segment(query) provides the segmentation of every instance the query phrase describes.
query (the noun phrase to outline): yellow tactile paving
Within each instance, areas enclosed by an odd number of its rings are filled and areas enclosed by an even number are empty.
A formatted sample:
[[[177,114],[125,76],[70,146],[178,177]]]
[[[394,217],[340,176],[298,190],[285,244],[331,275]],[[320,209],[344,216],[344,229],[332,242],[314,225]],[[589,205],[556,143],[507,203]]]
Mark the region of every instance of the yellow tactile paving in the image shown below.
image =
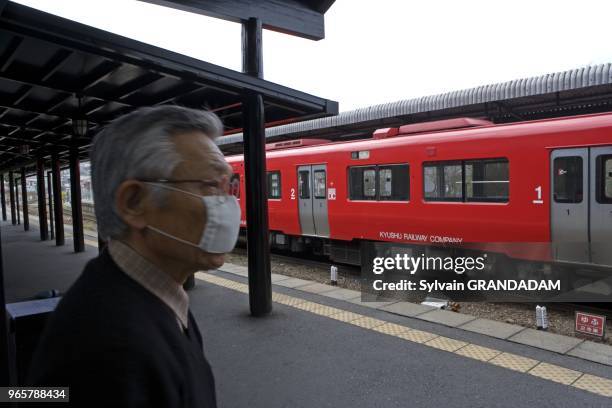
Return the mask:
[[[303,303],[308,302],[304,299],[298,298],[285,295],[282,294],[273,294],[273,300],[275,302],[289,306],[294,306]],[[275,299],[274,295],[277,295]]]
[[[539,362],[539,361],[525,357],[509,353],[504,352],[489,361],[489,363],[502,367],[516,371],[522,372],[526,372],[536,366]]]
[[[579,371],[571,370],[566,368],[551,364],[542,362],[536,366],[528,372],[529,374],[552,381],[567,385],[571,384],[583,374]]]
[[[243,293],[247,293],[249,292],[248,285],[243,285],[239,286],[232,286],[231,289],[236,290]]]
[[[349,322],[357,319],[363,317],[363,315],[362,315],[344,310],[340,312],[329,316],[327,317],[344,322]]]
[[[195,278],[206,281],[210,281],[215,276],[206,273],[200,272],[196,272],[195,274]]]
[[[386,323],[372,328],[372,330],[380,332],[389,335],[397,337],[399,334],[405,333],[411,330],[410,328],[396,324],[392,323]]]
[[[420,343],[439,349],[453,352],[458,355],[471,358],[509,369],[533,375],[548,380],[567,385],[606,397],[612,397],[612,380],[588,374],[513,354],[456,340],[424,331],[418,330],[355,313],[308,301],[304,299],[274,292],[272,296],[273,301],[279,303],[337,320],[413,342]],[[248,285],[239,282],[209,274],[198,272],[195,276],[210,283],[238,291],[248,293]]]
[[[248,293],[248,285],[242,283],[212,275],[199,272],[198,271],[195,275],[197,279],[203,280],[214,284],[244,293]]]
[[[293,297],[283,294],[277,292],[273,292],[272,295],[272,300],[273,302],[286,301],[292,299],[293,299]]]
[[[216,276],[208,274],[200,273],[199,272],[195,274],[197,278],[209,282],[217,284],[221,286],[225,286],[226,283],[231,280],[226,279]]]
[[[585,374],[572,384],[573,388],[574,387],[594,393],[604,396],[608,397],[612,397],[612,380],[607,379],[595,376],[589,374]]]
[[[386,322],[381,320],[369,317],[364,316],[362,317],[351,321],[348,323],[354,325],[368,329],[371,329],[377,326],[379,326],[385,324]]]
[[[419,343],[424,343],[438,337],[438,335],[424,331],[418,330],[411,330],[405,333],[400,333],[396,336],[412,342]]]
[[[223,280],[219,283],[222,285],[229,288],[239,287],[243,285],[245,285],[238,282],[233,281],[229,280]]]
[[[292,306],[295,308],[310,312],[316,314],[324,316],[330,316],[340,312],[340,309],[338,309],[324,305],[312,302],[307,301],[307,302],[300,303]]]
[[[500,351],[493,349],[472,344],[468,344],[468,345],[455,351],[455,353],[463,356],[486,362],[492,359],[501,353]]]
[[[423,344],[427,345],[427,346],[447,351],[453,352],[467,345],[468,343],[461,341],[456,340],[442,336],[439,336]]]
[[[240,283],[236,283],[232,282],[234,283],[223,283],[223,286],[227,288],[234,289],[232,290],[244,291],[248,290],[248,286],[244,284]]]

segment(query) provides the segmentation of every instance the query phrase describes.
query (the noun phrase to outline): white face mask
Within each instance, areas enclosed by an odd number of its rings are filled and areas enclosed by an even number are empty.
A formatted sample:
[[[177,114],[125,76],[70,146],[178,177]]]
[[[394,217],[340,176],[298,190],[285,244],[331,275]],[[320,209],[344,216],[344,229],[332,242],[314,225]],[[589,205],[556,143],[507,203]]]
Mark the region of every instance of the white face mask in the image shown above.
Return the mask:
[[[239,205],[235,196],[231,195],[200,196],[191,192],[158,183],[147,183],[153,184],[159,187],[188,194],[200,198],[203,202],[206,212],[207,219],[198,245],[172,235],[152,226],[148,225],[147,228],[167,237],[188,245],[199,248],[208,253],[228,253],[233,249],[237,241],[240,225],[241,210]]]

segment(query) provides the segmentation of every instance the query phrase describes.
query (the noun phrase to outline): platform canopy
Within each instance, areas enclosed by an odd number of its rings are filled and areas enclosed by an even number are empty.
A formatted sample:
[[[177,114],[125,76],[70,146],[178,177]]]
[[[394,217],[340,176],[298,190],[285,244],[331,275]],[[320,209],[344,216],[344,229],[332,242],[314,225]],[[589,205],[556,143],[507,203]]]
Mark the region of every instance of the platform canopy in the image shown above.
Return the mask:
[[[330,115],[339,112],[337,103],[229,69],[208,63],[14,3],[0,0],[0,171],[26,166],[34,162],[37,157],[57,152],[64,158],[72,143],[78,145],[81,157],[86,157],[93,136],[98,128],[109,121],[138,107],[165,104],[176,104],[213,110],[221,117],[229,134],[243,129],[242,103],[244,94],[254,92],[261,94],[264,100],[266,123],[284,123]],[[86,118],[87,134],[75,129],[83,126]]]
[[[255,1],[235,0],[141,0],[147,2],[236,22],[240,22],[246,19],[254,17],[262,21],[263,28],[315,40],[324,39],[324,14],[336,0],[259,0]]]
[[[496,123],[504,123],[612,111],[612,64],[608,63],[589,66],[527,78],[522,78],[500,83],[489,84],[471,88],[370,106],[350,111],[343,112],[335,116],[266,128],[266,139],[269,143],[302,138],[322,138],[334,141],[340,141],[369,138],[376,129],[399,126],[412,123],[417,123],[461,117],[469,117],[486,119]],[[217,143],[226,154],[242,152],[242,132],[217,139]]]

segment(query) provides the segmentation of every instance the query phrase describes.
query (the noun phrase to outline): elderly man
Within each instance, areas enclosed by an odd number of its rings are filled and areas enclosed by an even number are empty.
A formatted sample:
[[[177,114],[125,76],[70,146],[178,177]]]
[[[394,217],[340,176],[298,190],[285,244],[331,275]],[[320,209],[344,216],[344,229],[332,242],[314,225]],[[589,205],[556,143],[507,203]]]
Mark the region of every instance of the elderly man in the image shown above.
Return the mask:
[[[96,136],[91,153],[93,189],[99,232],[109,245],[98,257],[89,262],[81,275],[60,302],[47,327],[30,368],[30,384],[42,386],[70,386],[70,401],[76,406],[139,407],[216,407],[213,373],[202,351],[202,339],[197,325],[189,309],[189,298],[181,285],[196,271],[214,269],[224,264],[224,254],[232,249],[237,239],[241,212],[234,196],[228,195],[231,169],[213,140],[222,130],[222,123],[213,113],[173,106],[140,109],[116,120]]]

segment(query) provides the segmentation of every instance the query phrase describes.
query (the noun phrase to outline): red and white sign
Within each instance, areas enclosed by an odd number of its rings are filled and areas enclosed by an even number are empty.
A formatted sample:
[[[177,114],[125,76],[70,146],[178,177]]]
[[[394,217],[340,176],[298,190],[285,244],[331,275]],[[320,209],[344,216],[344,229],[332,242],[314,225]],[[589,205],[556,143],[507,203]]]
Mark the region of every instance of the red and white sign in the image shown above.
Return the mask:
[[[604,336],[605,325],[606,321],[606,316],[597,315],[581,312],[576,312],[575,317],[575,331],[579,333],[602,337]]]

